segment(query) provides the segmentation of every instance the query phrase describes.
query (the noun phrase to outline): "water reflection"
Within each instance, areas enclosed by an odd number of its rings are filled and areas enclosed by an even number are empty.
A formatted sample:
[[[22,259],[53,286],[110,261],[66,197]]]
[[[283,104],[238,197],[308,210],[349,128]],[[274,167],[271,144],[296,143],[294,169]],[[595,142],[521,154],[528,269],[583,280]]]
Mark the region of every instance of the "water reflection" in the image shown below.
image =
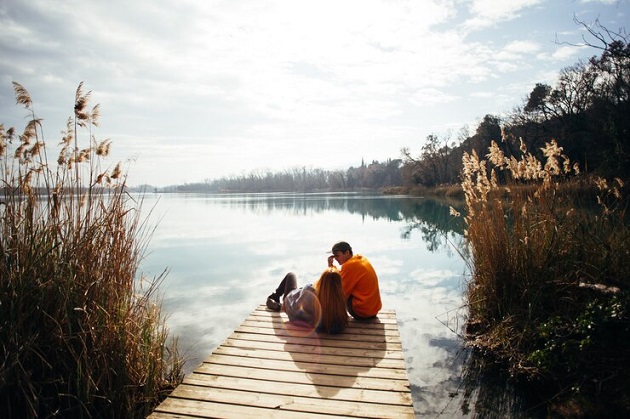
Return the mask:
[[[464,225],[463,218],[451,216],[448,205],[432,199],[423,199],[404,196],[368,195],[357,193],[314,193],[306,194],[284,193],[254,193],[250,194],[230,194],[220,195],[217,201],[226,206],[235,210],[245,210],[256,213],[281,212],[292,215],[310,216],[316,213],[334,211],[360,215],[364,221],[368,217],[374,220],[384,219],[388,221],[405,223],[401,229],[401,237],[408,240],[415,229],[421,232],[423,241],[427,243],[429,250],[435,251],[448,246],[448,239],[457,240],[463,233]]]
[[[468,416],[462,383],[462,342],[458,336],[465,311],[461,309],[465,264],[455,249],[461,244],[463,230],[457,219],[450,216],[448,206],[424,199],[403,197],[359,194],[254,194],[220,195],[173,194],[147,197],[148,205],[156,198],[155,217],[161,218],[142,266],[145,275],[158,275],[166,266],[171,270],[164,284],[164,308],[169,315],[169,327],[180,339],[180,346],[188,349],[190,359],[185,369],[189,372],[211,353],[274,288],[287,271],[297,272],[299,284],[312,283],[326,266],[326,252],[335,241],[344,240],[350,242],[356,252],[368,256],[378,273],[384,307],[396,310],[416,412],[419,416],[448,417]]]
[[[463,218],[454,216],[450,214],[449,206],[430,199],[413,202],[412,216],[404,219],[408,222],[402,233],[403,237],[408,238],[414,230],[419,230],[422,235],[422,239],[427,245],[428,251],[437,251],[444,248],[450,249],[449,242],[458,242],[459,238],[463,235],[464,225]]]
[[[546,405],[533,393],[532,388],[528,390],[514,386],[507,375],[495,365],[489,365],[487,360],[480,353],[468,350],[463,352],[463,368],[461,387],[463,394],[461,401],[461,410],[462,414],[486,418],[502,418],[506,417],[527,419],[548,417]]]
[[[450,216],[448,206],[435,200],[409,197],[405,196],[379,195],[355,193],[312,193],[306,194],[284,193],[254,193],[250,194],[235,194],[213,195],[214,199],[205,201],[214,205],[218,203],[236,210],[246,209],[252,212],[264,213],[274,211],[279,211],[299,215],[310,215],[330,211],[334,211],[360,215],[364,218],[369,217],[376,220],[383,219],[396,222],[401,221],[414,223],[418,221],[427,221],[443,232],[452,231],[461,234],[463,230],[463,224]],[[204,199],[202,195],[192,195],[181,194],[189,199]]]

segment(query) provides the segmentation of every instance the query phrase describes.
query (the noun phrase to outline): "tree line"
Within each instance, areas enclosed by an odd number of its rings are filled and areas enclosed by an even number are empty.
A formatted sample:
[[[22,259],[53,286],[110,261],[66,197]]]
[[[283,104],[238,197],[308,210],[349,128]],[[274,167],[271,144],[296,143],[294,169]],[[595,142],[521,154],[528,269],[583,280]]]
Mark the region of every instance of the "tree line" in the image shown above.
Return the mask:
[[[345,170],[331,170],[296,168],[280,172],[258,171],[247,174],[170,187],[164,190],[182,192],[290,192],[339,191],[401,187],[432,187],[459,183],[463,152],[484,156],[493,141],[499,143],[507,157],[518,156],[523,146],[535,153],[551,140],[555,140],[570,160],[579,163],[580,170],[606,177],[617,177],[627,180],[630,176],[630,48],[624,28],[614,32],[604,27],[597,21],[591,26],[575,20],[586,29],[589,40],[584,43],[601,54],[562,69],[554,86],[538,82],[522,103],[505,116],[485,115],[472,133],[464,126],[454,139],[452,134],[429,134],[418,155],[414,155],[408,148],[401,150],[402,158],[375,161]]]
[[[218,179],[208,179],[203,182],[175,186],[163,189],[172,192],[278,192],[309,192],[332,191],[351,191],[369,189],[380,189],[402,185],[401,175],[402,159],[389,159],[383,163],[375,160],[368,164],[362,161],[359,167],[351,167],[346,170],[325,170],[317,168],[294,168],[279,172],[265,171],[253,171],[245,175],[225,177]]]

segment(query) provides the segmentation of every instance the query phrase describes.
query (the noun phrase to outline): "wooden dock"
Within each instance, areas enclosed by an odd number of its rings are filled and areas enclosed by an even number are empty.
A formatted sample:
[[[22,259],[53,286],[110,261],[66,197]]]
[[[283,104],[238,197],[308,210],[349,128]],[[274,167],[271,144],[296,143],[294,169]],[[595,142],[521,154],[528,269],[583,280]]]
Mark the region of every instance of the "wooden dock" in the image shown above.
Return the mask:
[[[396,418],[414,418],[414,413],[395,312],[391,310],[382,311],[373,322],[360,322],[351,320],[348,328],[340,335],[317,334],[289,323],[286,314],[269,311],[262,305],[255,309],[235,331],[156,408],[150,418],[281,417],[294,418],[343,417]]]

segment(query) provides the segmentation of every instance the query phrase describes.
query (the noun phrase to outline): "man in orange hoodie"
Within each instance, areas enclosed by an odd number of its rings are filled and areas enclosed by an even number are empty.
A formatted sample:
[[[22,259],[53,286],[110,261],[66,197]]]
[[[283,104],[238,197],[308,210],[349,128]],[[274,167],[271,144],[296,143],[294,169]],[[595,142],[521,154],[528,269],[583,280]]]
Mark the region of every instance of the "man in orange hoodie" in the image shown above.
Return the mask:
[[[340,272],[342,279],[342,285],[343,291],[347,299],[347,306],[349,314],[357,319],[368,319],[376,317],[382,305],[379,288],[378,278],[374,269],[366,257],[358,254],[354,256],[351,246],[346,242],[337,242],[332,248],[332,254],[328,258],[328,266],[334,268],[333,262],[335,259],[340,266]]]

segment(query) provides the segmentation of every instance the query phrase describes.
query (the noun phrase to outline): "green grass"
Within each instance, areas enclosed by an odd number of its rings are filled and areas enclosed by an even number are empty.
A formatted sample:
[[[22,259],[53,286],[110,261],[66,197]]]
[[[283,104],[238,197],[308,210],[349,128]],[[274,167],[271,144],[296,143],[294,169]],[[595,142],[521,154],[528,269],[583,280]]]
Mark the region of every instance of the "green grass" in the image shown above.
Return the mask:
[[[0,411],[2,417],[144,417],[182,378],[182,363],[174,340],[170,340],[160,308],[158,286],[163,276],[151,279],[137,277],[138,268],[151,233],[140,215],[142,200],[136,200],[125,192],[126,175],[120,164],[106,164],[111,141],[96,142],[94,132],[98,124],[99,106],[88,109],[90,92],[84,93],[82,84],[77,88],[74,112],[63,135],[55,161],[48,161],[50,149],[44,141],[42,122],[35,114],[30,94],[19,83],[14,83],[17,102],[27,110],[28,121],[22,134],[0,125],[0,367]]]
[[[628,293],[630,264],[630,231],[626,214],[628,201],[623,192],[624,183],[618,179],[610,181],[581,175],[562,153],[562,149],[552,141],[542,150],[543,161],[522,148],[520,158],[506,157],[494,143],[486,157],[465,154],[462,185],[466,201],[466,239],[469,246],[471,277],[466,293],[469,308],[468,337],[472,346],[502,363],[513,377],[535,384],[540,390],[540,398],[548,400],[550,414],[566,411],[566,405],[576,415],[600,414],[604,412],[627,412],[630,407],[630,300]]]

